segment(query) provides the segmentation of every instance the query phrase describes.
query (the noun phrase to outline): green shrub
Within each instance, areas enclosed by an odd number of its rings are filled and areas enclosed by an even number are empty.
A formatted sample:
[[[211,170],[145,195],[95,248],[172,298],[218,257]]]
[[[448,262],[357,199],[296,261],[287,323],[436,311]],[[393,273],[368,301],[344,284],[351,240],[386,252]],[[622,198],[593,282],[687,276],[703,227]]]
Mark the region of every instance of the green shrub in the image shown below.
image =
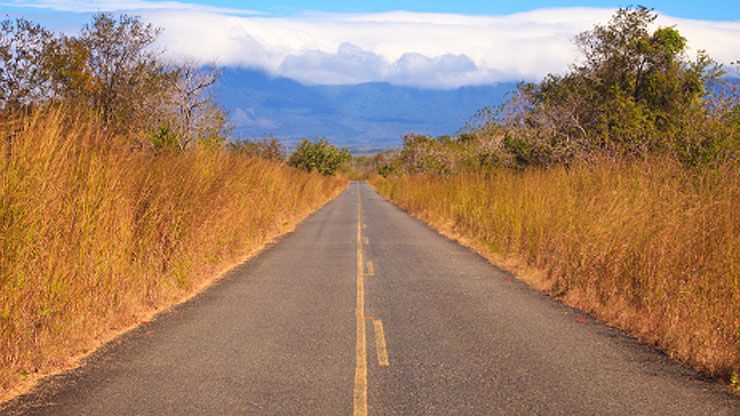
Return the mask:
[[[307,139],[303,139],[295,150],[291,154],[288,161],[289,165],[294,167],[303,169],[309,172],[315,171],[325,175],[331,175],[335,174],[341,165],[351,159],[349,151],[345,148],[340,148],[329,143],[327,139],[323,138],[314,142]]]

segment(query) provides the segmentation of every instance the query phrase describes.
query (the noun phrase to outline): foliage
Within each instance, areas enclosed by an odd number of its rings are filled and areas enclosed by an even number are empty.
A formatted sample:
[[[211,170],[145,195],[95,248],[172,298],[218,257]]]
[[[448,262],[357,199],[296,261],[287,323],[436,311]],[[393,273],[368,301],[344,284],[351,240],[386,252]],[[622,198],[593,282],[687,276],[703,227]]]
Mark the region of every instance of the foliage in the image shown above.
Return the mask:
[[[276,137],[268,136],[257,140],[242,140],[229,143],[228,147],[232,151],[259,157],[270,160],[281,161],[285,160],[286,156],[286,152],[284,147]]]
[[[598,26],[577,36],[576,42],[584,58],[563,75],[548,75],[540,83],[521,83],[515,95],[499,108],[483,108],[457,136],[433,138],[414,134],[405,136],[403,147],[397,157],[379,168],[384,175],[425,172],[444,175],[485,170],[502,166],[517,168],[602,160],[638,160],[657,156],[674,158],[689,167],[722,163],[740,157],[740,111],[737,85],[723,79],[723,69],[701,51],[693,61],[686,58],[686,41],[674,27],[662,27],[649,31],[657,15],[651,10],[643,7],[629,7],[617,11],[608,24]]]
[[[323,139],[313,142],[307,139],[303,139],[291,154],[288,160],[289,165],[294,167],[303,169],[309,172],[315,171],[325,175],[333,175],[340,167],[344,163],[351,159],[349,152],[346,148],[340,148],[329,143],[327,139]]]
[[[127,137],[141,146],[162,147],[166,132],[172,148],[182,151],[200,142],[212,145],[221,143],[228,132],[224,113],[208,95],[208,89],[217,79],[219,72],[202,68],[192,61],[177,65],[163,63],[153,44],[161,31],[133,16],[123,15],[117,17],[104,13],[93,16],[91,23],[85,25],[77,37],[53,33],[36,24],[23,19],[5,20],[0,25],[0,111],[11,113],[60,101],[78,110],[78,116],[100,120],[107,129]]]
[[[355,180],[366,180],[371,178],[379,173],[384,176],[389,175],[393,169],[391,165],[397,157],[397,150],[388,150],[388,151],[370,154],[359,155],[351,159],[349,168],[350,172],[350,177]]]
[[[23,19],[18,19],[14,21],[8,20],[0,22],[0,108],[17,107],[53,97],[53,86],[50,80],[49,69],[44,57],[48,55],[53,43],[51,33],[39,25]]]
[[[538,84],[523,84],[498,121],[508,130],[504,146],[520,164],[569,163],[575,159],[587,160],[595,157],[638,158],[659,154],[676,156],[691,164],[698,163],[697,157],[686,153],[686,138],[691,137],[691,145],[701,147],[692,153],[710,152],[710,158],[722,159],[732,150],[725,147],[723,139],[730,135],[737,137],[737,131],[728,131],[708,113],[708,84],[718,82],[722,69],[701,51],[693,62],[685,59],[686,41],[674,27],[661,27],[651,33],[647,30],[656,18],[655,12],[643,7],[618,10],[608,25],[599,25],[577,37],[577,43],[584,57],[583,63],[575,65],[566,75],[550,75]]]
[[[168,84],[174,82],[174,74],[164,68],[150,48],[158,33],[151,25],[144,24],[137,18],[125,15],[117,19],[108,14],[97,14],[91,24],[84,25],[79,41],[89,53],[84,64],[94,80],[87,97],[91,106],[99,111],[104,123],[120,131],[134,123],[143,122],[145,126],[156,125],[158,120],[151,121],[152,111],[157,114],[156,107],[161,102],[157,96],[172,87]]]
[[[156,132],[150,134],[149,138],[151,142],[155,149],[159,150],[166,149],[176,149],[178,141],[172,130],[169,126],[163,126]]]

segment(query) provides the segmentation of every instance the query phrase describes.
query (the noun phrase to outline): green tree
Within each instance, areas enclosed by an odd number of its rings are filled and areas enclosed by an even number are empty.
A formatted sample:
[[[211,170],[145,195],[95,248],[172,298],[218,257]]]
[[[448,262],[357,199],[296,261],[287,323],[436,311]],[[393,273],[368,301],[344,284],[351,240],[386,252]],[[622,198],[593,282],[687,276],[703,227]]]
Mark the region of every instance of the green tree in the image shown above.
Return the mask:
[[[661,27],[650,33],[649,28],[658,16],[650,9],[638,6],[618,10],[607,25],[598,25],[577,37],[576,42],[584,57],[583,62],[564,75],[549,75],[539,84],[521,84],[517,94],[498,115],[506,128],[506,138],[502,143],[520,164],[566,163],[575,159],[586,159],[597,155],[615,157],[641,157],[658,153],[676,153],[682,138],[692,134],[705,134],[695,128],[697,120],[706,118],[707,83],[716,80],[721,74],[720,67],[701,51],[693,62],[685,58],[686,41],[674,27]]]
[[[314,142],[307,139],[303,139],[295,150],[291,154],[288,160],[289,165],[298,168],[304,169],[310,172],[315,171],[325,175],[333,175],[343,163],[351,159],[349,151],[345,148],[340,148],[329,143],[327,139],[324,138]]]

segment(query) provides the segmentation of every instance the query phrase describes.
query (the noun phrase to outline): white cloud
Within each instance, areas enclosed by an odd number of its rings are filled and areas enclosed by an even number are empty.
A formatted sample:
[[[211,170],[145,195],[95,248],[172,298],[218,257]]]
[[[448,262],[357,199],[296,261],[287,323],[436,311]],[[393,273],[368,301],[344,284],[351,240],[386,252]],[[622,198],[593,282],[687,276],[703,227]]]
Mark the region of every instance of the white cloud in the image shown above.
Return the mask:
[[[511,80],[536,80],[549,73],[564,72],[579,56],[573,42],[574,36],[598,23],[606,23],[615,10],[598,8],[543,9],[509,15],[483,16],[432,13],[398,12],[357,14],[306,13],[288,17],[235,15],[226,10],[210,10],[191,5],[184,11],[177,6],[182,3],[155,3],[175,6],[155,9],[152,2],[141,0],[98,0],[81,3],[138,8],[145,19],[163,28],[162,45],[171,56],[191,55],[202,61],[225,66],[240,66],[263,69],[272,74],[289,77],[310,84],[342,84],[375,81],[387,81],[395,84],[446,88]],[[740,59],[740,22],[703,21],[660,16],[657,25],[675,25],[688,40],[692,55],[697,49],[706,49],[714,59],[727,63]],[[67,10],[80,3],[67,0],[46,0],[44,4],[58,4],[57,9]]]
[[[574,36],[598,23],[606,23],[614,10],[587,8],[539,10],[503,16],[473,16],[449,14],[398,12],[367,14],[336,14],[312,13],[289,17],[240,17],[201,13],[149,13],[146,18],[165,28],[163,43],[174,54],[193,54],[205,61],[213,61],[223,65],[239,65],[264,69],[271,73],[314,84],[341,84],[374,81],[386,81],[398,84],[441,88],[519,79],[538,79],[550,72],[562,72],[579,57],[573,42]],[[693,50],[706,49],[716,59],[727,62],[740,58],[740,49],[736,40],[740,37],[740,22],[715,22],[679,19],[661,15],[658,25],[675,25],[687,37]]]
[[[484,68],[480,68],[467,56],[463,54],[447,54],[437,57],[431,58],[418,53],[405,53],[393,65],[391,71],[387,77],[390,82],[403,85],[416,85],[424,87],[454,87],[478,82],[482,79],[495,80],[496,74],[492,71]]]
[[[226,66],[237,65],[263,69],[275,75],[285,76],[310,84],[342,84],[375,81],[387,81],[397,84],[444,88],[509,80],[538,78],[549,72],[562,71],[577,55],[571,40],[575,34],[590,27],[595,22],[609,17],[610,11],[595,9],[578,9],[574,19],[570,11],[544,11],[506,16],[473,16],[400,12],[376,14],[306,14],[290,17],[240,17],[208,13],[154,12],[145,14],[146,19],[165,29],[162,41],[168,52],[176,56],[191,54],[204,61]]]
[[[282,75],[305,83],[334,84],[350,84],[368,82],[383,78],[388,63],[380,56],[350,43],[341,43],[335,53],[330,53],[315,49],[304,50],[294,55],[289,55],[284,58],[277,72]]]

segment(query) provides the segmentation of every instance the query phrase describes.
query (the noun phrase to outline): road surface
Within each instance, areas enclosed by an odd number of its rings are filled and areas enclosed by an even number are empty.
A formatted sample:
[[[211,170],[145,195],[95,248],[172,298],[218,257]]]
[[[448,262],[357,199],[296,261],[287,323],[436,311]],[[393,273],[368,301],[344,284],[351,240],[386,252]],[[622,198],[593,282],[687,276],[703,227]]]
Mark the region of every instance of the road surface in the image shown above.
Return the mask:
[[[725,390],[653,349],[539,293],[459,245],[439,235],[383,199],[365,184],[352,183],[347,190],[257,257],[234,269],[202,294],[121,337],[92,355],[80,369],[45,380],[31,393],[7,404],[0,413],[39,415],[227,415],[693,415],[740,415],[740,401]]]

